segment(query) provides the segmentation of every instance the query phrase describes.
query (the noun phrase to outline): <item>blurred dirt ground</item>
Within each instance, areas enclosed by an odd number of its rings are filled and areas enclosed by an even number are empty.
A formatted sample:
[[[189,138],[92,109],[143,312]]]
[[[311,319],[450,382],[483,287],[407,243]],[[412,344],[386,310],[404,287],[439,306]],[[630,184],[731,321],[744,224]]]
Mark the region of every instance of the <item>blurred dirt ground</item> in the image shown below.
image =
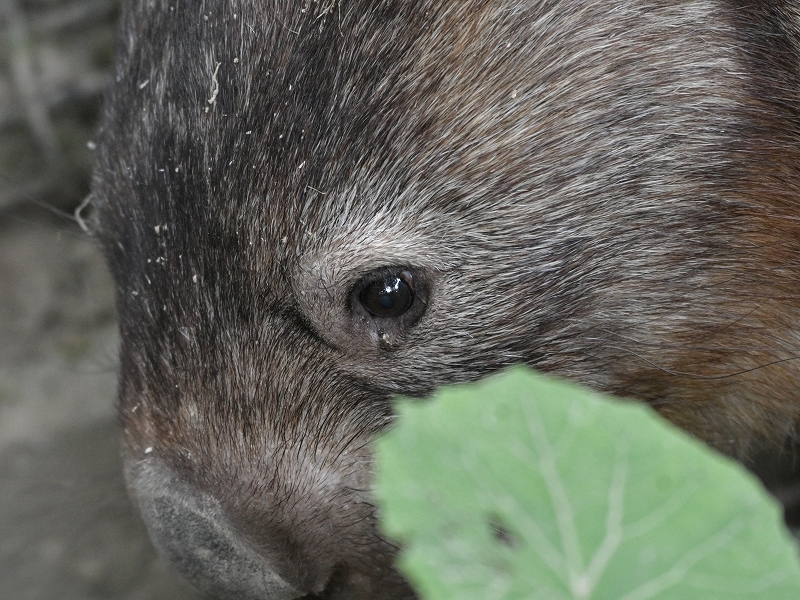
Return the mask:
[[[0,214],[0,600],[178,599],[196,597],[189,587],[159,561],[127,497],[122,478],[114,405],[117,338],[111,283],[98,248],[73,225],[51,219],[40,212],[15,210]]]
[[[117,5],[110,0],[0,0],[0,600],[179,600],[199,597],[158,559],[126,495],[122,479],[114,407],[117,338],[112,285],[98,248],[70,219],[57,213],[69,214],[88,191],[91,140],[112,59]]]

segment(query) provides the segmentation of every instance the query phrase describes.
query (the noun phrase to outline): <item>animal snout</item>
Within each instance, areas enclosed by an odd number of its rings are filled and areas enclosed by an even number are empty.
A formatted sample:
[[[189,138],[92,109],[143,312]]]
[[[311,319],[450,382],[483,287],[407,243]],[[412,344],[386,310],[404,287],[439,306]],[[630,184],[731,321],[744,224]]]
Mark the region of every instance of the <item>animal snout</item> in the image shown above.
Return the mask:
[[[277,573],[269,558],[254,548],[232,524],[219,503],[212,495],[202,492],[184,479],[159,459],[152,459],[145,462],[131,484],[150,535],[156,546],[174,565],[198,587],[222,599],[249,600],[289,600],[303,596],[296,586]]]
[[[320,485],[304,486],[295,483],[315,476],[313,464],[294,475],[289,484],[283,485],[279,474],[283,469],[278,457],[272,476],[273,486],[259,487],[248,484],[247,468],[214,468],[213,484],[183,472],[170,461],[151,453],[142,460],[128,461],[128,480],[152,540],[161,553],[198,588],[221,600],[286,600],[304,598],[321,600],[382,598],[396,600],[409,600],[416,597],[408,584],[391,565],[396,549],[380,536],[375,525],[374,506],[361,498],[362,491],[342,483],[329,486],[324,494],[318,494]]]

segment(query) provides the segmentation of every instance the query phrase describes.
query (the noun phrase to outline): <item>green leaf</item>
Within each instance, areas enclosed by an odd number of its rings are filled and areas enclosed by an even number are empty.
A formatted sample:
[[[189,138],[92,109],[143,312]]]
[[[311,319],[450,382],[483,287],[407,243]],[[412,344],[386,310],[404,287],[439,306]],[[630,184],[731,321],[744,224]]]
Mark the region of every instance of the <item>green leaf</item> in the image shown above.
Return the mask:
[[[444,388],[431,402],[399,401],[397,425],[376,443],[377,491],[385,532],[405,545],[398,565],[425,599],[490,599],[729,600],[742,598],[778,600],[800,599],[800,573],[796,547],[783,526],[780,511],[750,473],[667,424],[644,405],[604,398],[583,388],[517,368],[478,384]]]

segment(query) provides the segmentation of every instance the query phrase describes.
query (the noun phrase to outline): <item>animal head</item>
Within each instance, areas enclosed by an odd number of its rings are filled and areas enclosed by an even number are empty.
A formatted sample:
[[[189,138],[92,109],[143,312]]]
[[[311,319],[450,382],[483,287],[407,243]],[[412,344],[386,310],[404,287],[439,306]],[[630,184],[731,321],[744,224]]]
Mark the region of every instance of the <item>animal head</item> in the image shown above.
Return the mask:
[[[115,278],[121,330],[120,408],[128,483],[156,544],[203,588],[230,598],[407,598],[414,594],[390,565],[396,549],[379,534],[371,494],[370,442],[391,420],[394,394],[423,397],[444,383],[473,380],[511,364],[525,363],[608,391],[649,401],[674,422],[732,455],[765,438],[781,440],[795,429],[797,314],[793,297],[798,269],[798,176],[797,15],[759,7],[737,10],[732,2],[451,1],[177,2],[134,0],[124,10],[115,81],[109,91],[99,138],[94,187],[97,228]]]

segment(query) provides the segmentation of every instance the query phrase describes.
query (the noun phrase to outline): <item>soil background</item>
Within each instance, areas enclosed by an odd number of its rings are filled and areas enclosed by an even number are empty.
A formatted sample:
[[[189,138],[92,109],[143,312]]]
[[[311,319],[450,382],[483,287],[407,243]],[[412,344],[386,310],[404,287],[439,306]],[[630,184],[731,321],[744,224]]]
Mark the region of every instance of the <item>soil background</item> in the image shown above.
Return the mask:
[[[122,479],[115,411],[117,335],[112,284],[97,244],[78,227],[70,215],[88,192],[92,139],[113,55],[118,4],[108,0],[0,0],[0,600],[188,600],[200,596],[157,557],[127,496]]]

